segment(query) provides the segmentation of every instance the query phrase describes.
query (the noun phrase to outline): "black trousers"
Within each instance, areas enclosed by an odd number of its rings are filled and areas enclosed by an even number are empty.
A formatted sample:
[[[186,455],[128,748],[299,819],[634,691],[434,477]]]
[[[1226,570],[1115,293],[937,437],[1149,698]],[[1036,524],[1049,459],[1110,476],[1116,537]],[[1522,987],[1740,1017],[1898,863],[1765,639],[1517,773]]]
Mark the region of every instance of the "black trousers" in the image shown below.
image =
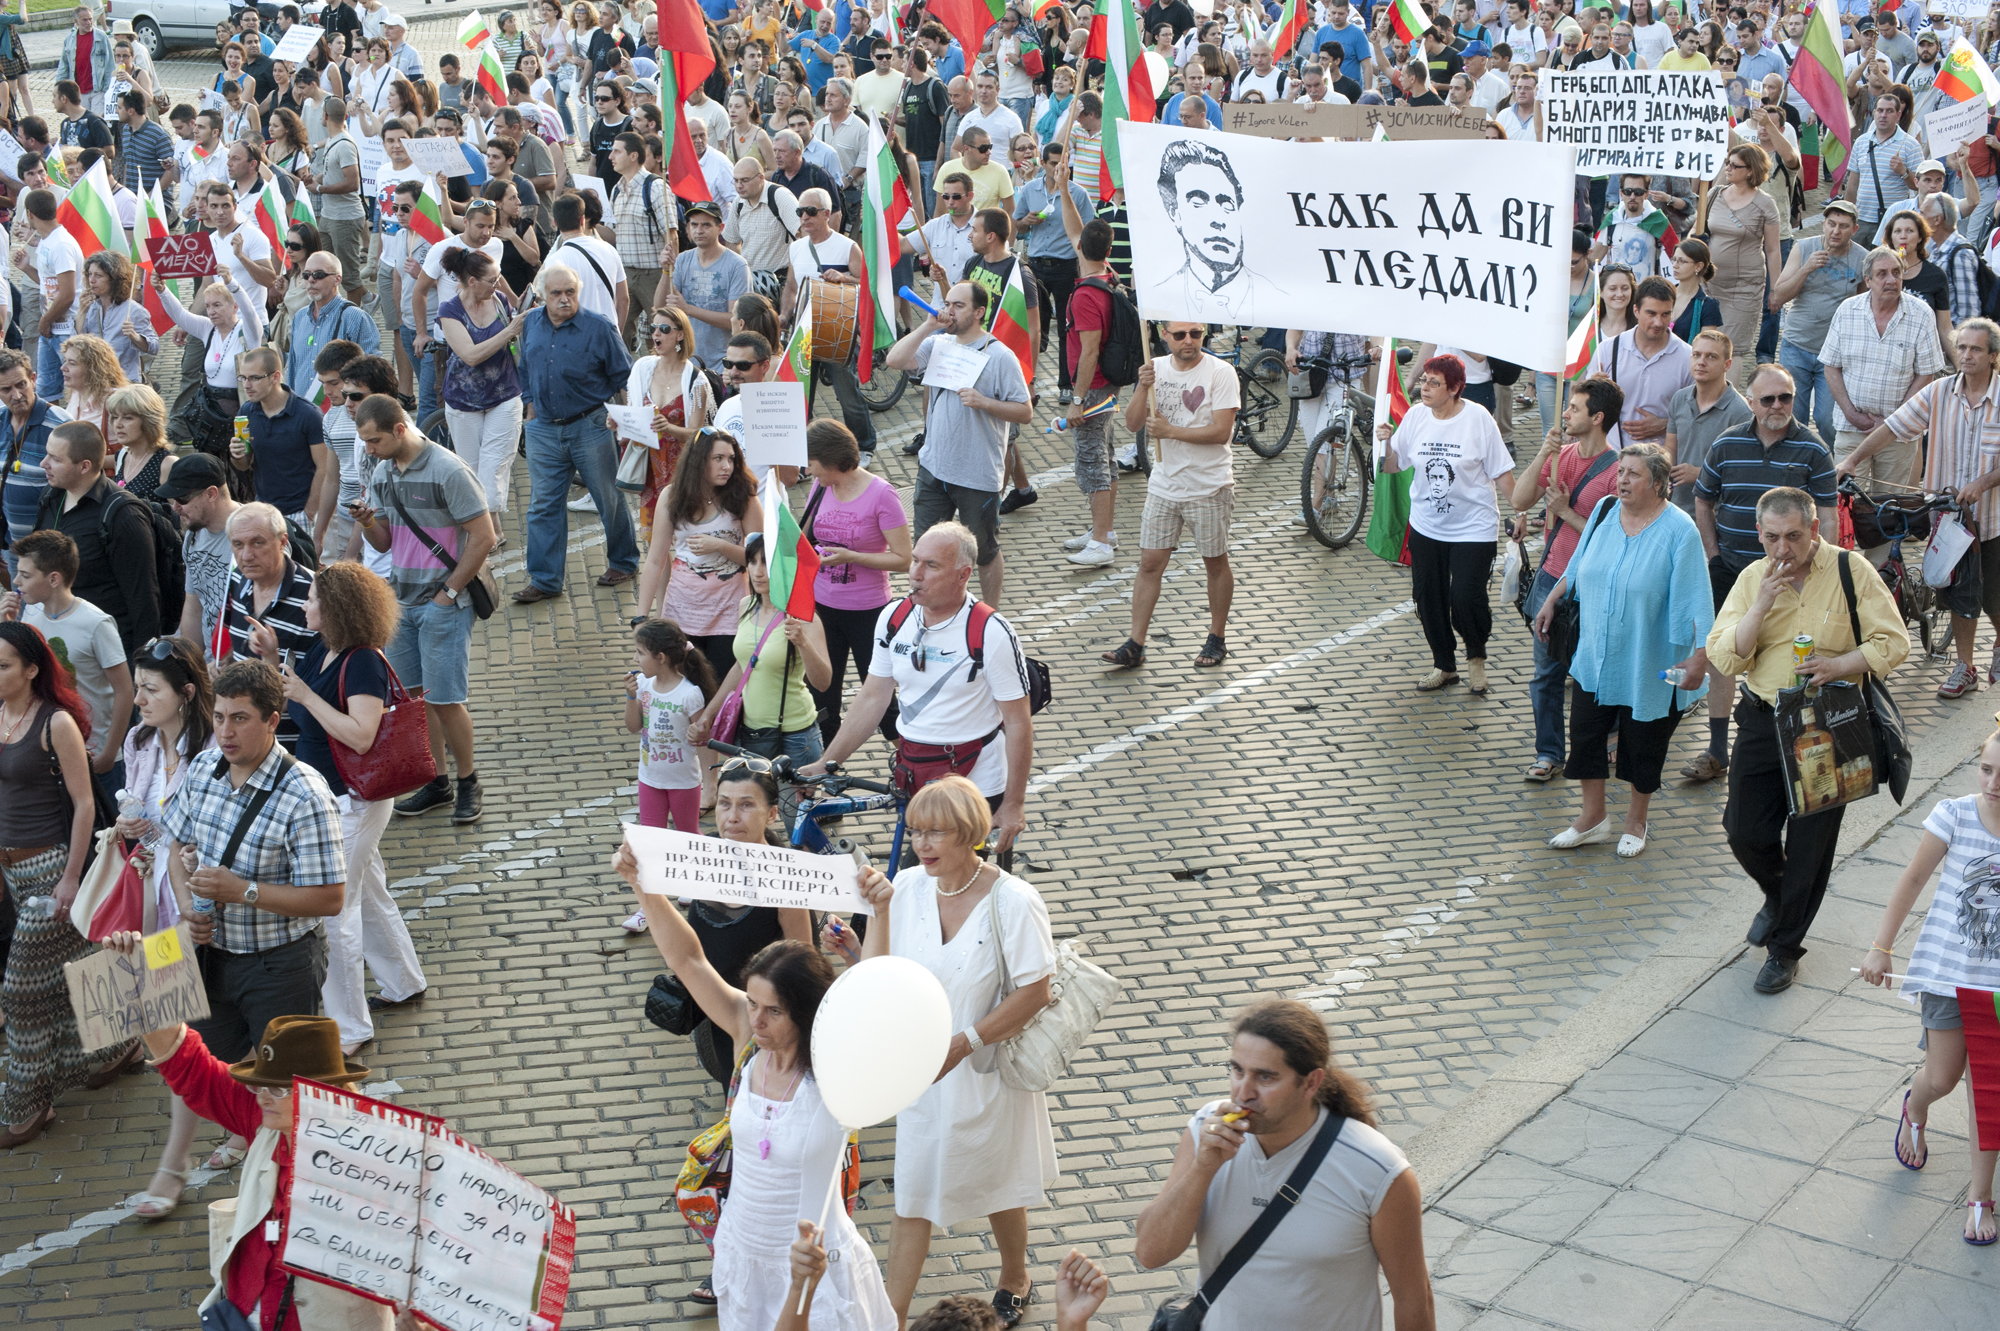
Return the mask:
[[[883,607],[861,610],[841,609],[820,605],[818,610],[831,660],[832,676],[827,690],[810,689],[818,714],[823,743],[830,743],[840,728],[842,717],[842,701],[848,661],[852,660],[857,685],[865,682],[874,647],[874,629]],[[880,725],[881,734],[893,745],[898,709],[893,698]]]
[[[1801,818],[1790,817],[1773,712],[1740,698],[1734,712],[1738,735],[1729,769],[1729,794],[1723,820],[1731,852],[1764,893],[1765,944],[1771,956],[1791,960],[1806,954],[1802,943],[1825,896],[1845,806]]]
[[[1607,741],[1614,732],[1619,737],[1615,776],[1640,794],[1653,794],[1660,788],[1663,769],[1673,735],[1684,711],[1675,711],[1664,717],[1649,721],[1636,721],[1629,706],[1600,704],[1596,696],[1578,685],[1571,690],[1571,711],[1569,721],[1569,751],[1563,775],[1572,780],[1608,780],[1612,774],[1607,755]]]
[[[1412,575],[1412,594],[1435,669],[1456,672],[1456,635],[1463,638],[1468,659],[1485,659],[1492,625],[1488,585],[1498,542],[1439,542],[1410,527],[1408,535]]]
[[[1059,365],[1059,388],[1071,388],[1074,368],[1069,358],[1067,343],[1069,300],[1079,276],[1078,261],[1073,258],[1030,258],[1029,264],[1040,290],[1040,344],[1047,346],[1051,321],[1055,322]]]
[[[293,942],[257,953],[233,953],[210,945],[198,949],[198,960],[212,1015],[191,1024],[211,1052],[226,1062],[241,1061],[262,1037],[269,1020],[280,1016],[321,1014],[321,990],[327,974],[327,940],[324,928],[317,928]]]

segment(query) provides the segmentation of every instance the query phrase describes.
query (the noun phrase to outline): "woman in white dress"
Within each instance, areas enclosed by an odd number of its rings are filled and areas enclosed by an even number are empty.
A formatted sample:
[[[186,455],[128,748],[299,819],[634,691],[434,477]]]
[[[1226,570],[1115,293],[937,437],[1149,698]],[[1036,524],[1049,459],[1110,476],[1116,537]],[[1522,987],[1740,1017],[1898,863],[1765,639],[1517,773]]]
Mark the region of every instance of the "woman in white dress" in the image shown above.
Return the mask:
[[[720,1331],[772,1331],[790,1287],[790,1250],[801,1218],[816,1219],[844,1130],[825,1109],[813,1078],[810,1058],[813,1019],[834,977],[830,963],[809,943],[788,939],[766,945],[744,966],[742,990],[727,983],[706,958],[699,938],[671,898],[639,891],[637,864],[628,846],[620,846],[613,868],[633,887],[659,952],[702,1009],[740,1052],[752,1040],[757,1048],[741,1069],[740,1089],[730,1108],[734,1173],[715,1234],[712,1282]],[[842,1205],[831,1206],[823,1245],[839,1256],[814,1292],[810,1313],[812,1331],[893,1331],[897,1324],[874,1256]],[[755,780],[749,767],[738,767],[739,780]]]
[[[1033,1294],[1027,1263],[1027,1207],[1040,1205],[1059,1174],[1053,1131],[1044,1093],[1013,1090],[1000,1080],[994,1047],[1018,1034],[1047,1005],[1056,958],[1046,907],[1033,886],[978,858],[992,830],[989,801],[970,780],[952,774],[919,789],[907,808],[907,829],[918,864],[898,874],[893,884],[877,871],[866,872],[861,888],[877,912],[868,927],[861,956],[895,955],[918,961],[936,974],[950,997],[956,1029],[937,1083],[897,1119],[894,1223],[889,1252],[888,1296],[899,1317],[907,1315],[935,1226],[949,1227],[982,1214],[989,1219],[1002,1258],[993,1303],[1006,1326],[1016,1326]],[[826,943],[851,955],[852,934],[828,925]],[[1002,959],[1012,992],[1003,996]]]

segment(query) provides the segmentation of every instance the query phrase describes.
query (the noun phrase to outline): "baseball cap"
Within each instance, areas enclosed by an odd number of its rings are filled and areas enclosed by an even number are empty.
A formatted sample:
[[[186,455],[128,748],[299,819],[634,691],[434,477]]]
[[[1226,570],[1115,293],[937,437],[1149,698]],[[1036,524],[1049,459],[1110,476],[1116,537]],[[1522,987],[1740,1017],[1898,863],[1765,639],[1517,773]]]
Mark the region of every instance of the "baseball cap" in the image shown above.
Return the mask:
[[[707,214],[719,220],[723,217],[721,206],[716,202],[708,200],[699,200],[686,205],[684,211],[686,215],[691,216],[698,213]]]
[[[1919,176],[1932,172],[1943,174],[1947,172],[1946,166],[1942,161],[1935,159],[1925,159],[1919,163],[1915,169],[1915,174]]]
[[[1482,41],[1471,41],[1461,53],[1462,58],[1481,57],[1490,56],[1491,52],[1487,44]]]
[[[1851,219],[1858,220],[1858,210],[1855,204],[1843,199],[1838,199],[1828,202],[1822,211],[1827,214],[1838,212],[1843,213]],[[178,463],[175,472],[169,475],[178,474]]]
[[[408,27],[402,16],[394,13],[389,13],[382,16],[381,26],[385,28],[389,26]]]
[[[197,452],[183,455],[176,459],[166,478],[157,485],[155,493],[161,499],[184,499],[213,486],[227,486],[226,477],[219,459],[211,455]]]
[[[1855,21],[1853,26],[1856,31],[1874,31],[1876,27],[1874,19],[1869,16],[1862,16]]]

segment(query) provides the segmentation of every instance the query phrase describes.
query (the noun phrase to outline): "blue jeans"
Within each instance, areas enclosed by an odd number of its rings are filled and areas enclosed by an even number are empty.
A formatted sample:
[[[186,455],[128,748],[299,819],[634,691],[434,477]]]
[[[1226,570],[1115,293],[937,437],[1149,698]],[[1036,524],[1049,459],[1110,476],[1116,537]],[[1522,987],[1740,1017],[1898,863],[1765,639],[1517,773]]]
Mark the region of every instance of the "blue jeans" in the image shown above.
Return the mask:
[[[1534,637],[1534,671],[1530,691],[1534,721],[1536,756],[1560,764],[1565,761],[1565,727],[1567,667],[1553,658],[1545,641]],[[1531,621],[1539,612],[1558,580],[1543,569],[1534,574],[1524,608]]]
[[[1541,432],[1544,437],[1560,418],[1565,402],[1559,400],[1560,377],[1553,374],[1537,372],[1535,376],[1535,392],[1541,424]]]
[[[420,356],[414,349],[414,328],[400,327],[397,332],[405,353],[414,367],[417,384],[417,404],[415,424],[421,429],[439,406],[436,361],[429,348]]]
[[[39,338],[37,343],[36,394],[48,402],[62,402],[66,395],[62,373],[62,350],[71,334],[56,334]]]
[[[567,496],[572,470],[580,475],[606,526],[609,569],[636,574],[640,560],[633,520],[622,495],[615,485],[616,453],[612,434],[601,408],[560,427],[537,418],[526,422],[527,458],[531,487],[527,519],[527,568],[532,585],[548,593],[562,590],[568,537]]]
[[[1003,99],[1003,104],[1015,112],[1025,131],[1033,133],[1035,98],[1031,96],[1026,98],[1015,98]],[[1000,155],[1001,150],[996,148],[996,156]]]
[[[934,175],[938,164],[933,160],[918,162],[921,189],[926,217],[935,215]]]
[[[1766,295],[1766,308],[1762,317],[1760,331],[1755,351],[1755,360],[1759,365],[1775,361],[1780,332],[1781,311],[1769,309],[1768,302],[1771,286],[1767,274]],[[1780,240],[1781,257],[1781,268],[1788,260],[1794,244],[1793,239]]]
[[[467,703],[469,696],[469,644],[475,613],[469,596],[462,593],[453,607],[437,605],[433,597],[403,607],[401,622],[385,653],[398,678],[413,690],[422,688],[427,704],[442,706]]]
[[[1781,340],[1778,353],[1778,363],[1792,374],[1795,384],[1794,416],[1801,424],[1813,424],[1818,431],[1822,442],[1831,450],[1834,441],[1833,400],[1830,386],[1818,357],[1789,340]]]

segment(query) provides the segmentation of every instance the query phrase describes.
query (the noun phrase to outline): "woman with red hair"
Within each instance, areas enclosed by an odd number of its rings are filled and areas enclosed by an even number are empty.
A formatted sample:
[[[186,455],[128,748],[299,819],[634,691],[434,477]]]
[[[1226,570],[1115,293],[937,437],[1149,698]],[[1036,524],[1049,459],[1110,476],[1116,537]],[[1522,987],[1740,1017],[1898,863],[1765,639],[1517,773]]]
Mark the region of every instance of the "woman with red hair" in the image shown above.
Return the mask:
[[[1415,685],[1419,691],[1434,691],[1459,681],[1456,662],[1457,636],[1464,639],[1472,694],[1484,695],[1488,688],[1485,665],[1492,620],[1488,588],[1499,531],[1499,502],[1512,486],[1513,460],[1488,410],[1463,398],[1466,376],[1463,362],[1456,355],[1440,354],[1425,361],[1417,379],[1421,404],[1413,404],[1399,425],[1379,424],[1378,435],[1389,444],[1383,465],[1386,473],[1417,469],[1410,493],[1408,536],[1414,601],[1433,659],[1433,669]]]
[[[54,1120],[54,1098],[76,1084],[103,1085],[139,1055],[136,1043],[115,1051],[110,1067],[95,1076],[80,1044],[62,967],[92,948],[70,923],[69,910],[79,891],[96,812],[87,746],[89,713],[48,644],[35,628],[10,620],[0,623],[0,872],[8,897],[0,915],[5,967],[0,1003],[6,1019],[5,1097],[0,1097],[0,1150],[10,1150],[40,1136]]]

